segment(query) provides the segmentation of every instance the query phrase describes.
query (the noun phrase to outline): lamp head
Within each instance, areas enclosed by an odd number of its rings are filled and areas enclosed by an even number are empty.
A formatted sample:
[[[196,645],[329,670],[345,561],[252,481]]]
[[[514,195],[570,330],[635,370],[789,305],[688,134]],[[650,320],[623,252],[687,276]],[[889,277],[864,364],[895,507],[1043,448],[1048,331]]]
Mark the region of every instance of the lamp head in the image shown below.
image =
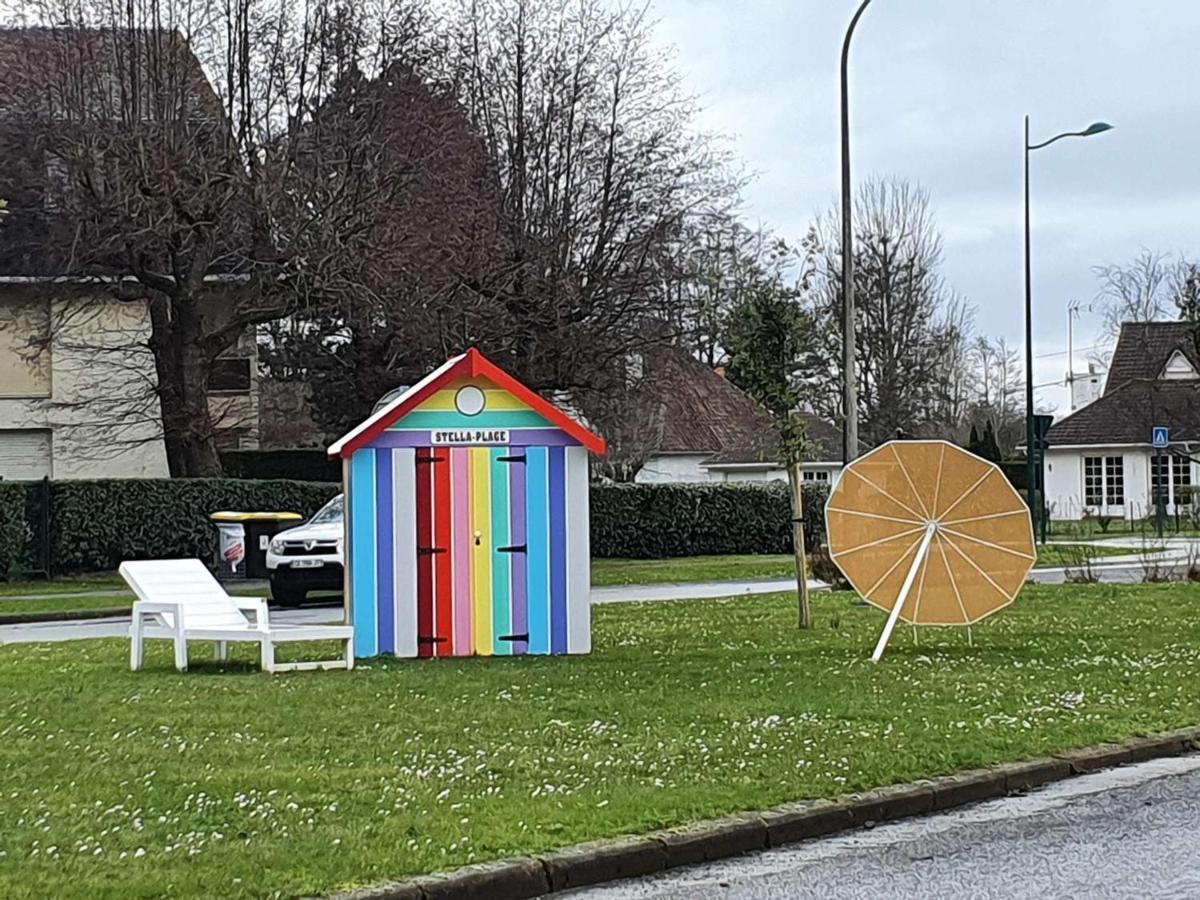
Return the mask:
[[[1102,133],[1112,129],[1114,126],[1106,122],[1100,121],[1092,124],[1083,132],[1083,136],[1090,136]]]

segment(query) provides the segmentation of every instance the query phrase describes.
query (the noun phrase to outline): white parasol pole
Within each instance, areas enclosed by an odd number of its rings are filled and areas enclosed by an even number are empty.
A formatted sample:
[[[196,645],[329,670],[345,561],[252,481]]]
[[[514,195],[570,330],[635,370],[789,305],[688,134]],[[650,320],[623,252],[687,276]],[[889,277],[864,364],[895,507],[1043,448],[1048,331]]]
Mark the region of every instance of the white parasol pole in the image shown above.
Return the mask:
[[[871,658],[872,662],[876,663],[880,660],[892,634],[908,595],[914,582],[918,571],[928,552],[932,539],[937,530],[937,521],[932,521],[926,524],[925,532],[912,563]]]

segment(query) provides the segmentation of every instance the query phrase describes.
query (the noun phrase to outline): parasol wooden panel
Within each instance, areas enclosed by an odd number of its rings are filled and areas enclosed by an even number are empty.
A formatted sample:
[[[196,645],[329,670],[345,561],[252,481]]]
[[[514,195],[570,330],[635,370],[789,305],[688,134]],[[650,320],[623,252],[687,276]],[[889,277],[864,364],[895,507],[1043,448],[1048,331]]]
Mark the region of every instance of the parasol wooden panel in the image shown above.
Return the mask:
[[[997,466],[945,441],[895,441],[881,446],[850,464],[842,473],[825,507],[830,554],[858,593],[871,604],[891,613],[901,600],[898,617],[913,624],[970,625],[1013,602],[1037,556],[1028,508]]]

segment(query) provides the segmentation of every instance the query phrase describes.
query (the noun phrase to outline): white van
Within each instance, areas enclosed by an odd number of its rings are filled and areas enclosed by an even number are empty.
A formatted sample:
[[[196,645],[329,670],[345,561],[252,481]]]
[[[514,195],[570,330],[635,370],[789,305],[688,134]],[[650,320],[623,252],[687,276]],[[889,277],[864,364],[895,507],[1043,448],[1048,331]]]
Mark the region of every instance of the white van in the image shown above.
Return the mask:
[[[344,499],[342,494],[338,494],[316,513],[307,523],[278,533],[271,539],[266,556],[266,565],[269,572],[271,593],[274,600],[285,605],[297,605],[303,602],[311,591],[343,591],[344,556],[343,551],[344,519]]]

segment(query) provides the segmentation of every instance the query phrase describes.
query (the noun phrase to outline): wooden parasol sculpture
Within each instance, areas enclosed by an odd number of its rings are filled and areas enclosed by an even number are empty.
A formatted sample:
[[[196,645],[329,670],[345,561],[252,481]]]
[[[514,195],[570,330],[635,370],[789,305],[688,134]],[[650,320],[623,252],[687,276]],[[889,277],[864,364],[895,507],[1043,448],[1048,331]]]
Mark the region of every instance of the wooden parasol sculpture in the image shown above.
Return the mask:
[[[890,613],[871,659],[879,661],[899,618],[915,625],[970,625],[1008,605],[1019,592],[1036,557],[1029,509],[997,466],[947,442],[934,440],[892,441],[855,460],[843,470],[825,508],[830,555],[852,585],[867,602]]]

